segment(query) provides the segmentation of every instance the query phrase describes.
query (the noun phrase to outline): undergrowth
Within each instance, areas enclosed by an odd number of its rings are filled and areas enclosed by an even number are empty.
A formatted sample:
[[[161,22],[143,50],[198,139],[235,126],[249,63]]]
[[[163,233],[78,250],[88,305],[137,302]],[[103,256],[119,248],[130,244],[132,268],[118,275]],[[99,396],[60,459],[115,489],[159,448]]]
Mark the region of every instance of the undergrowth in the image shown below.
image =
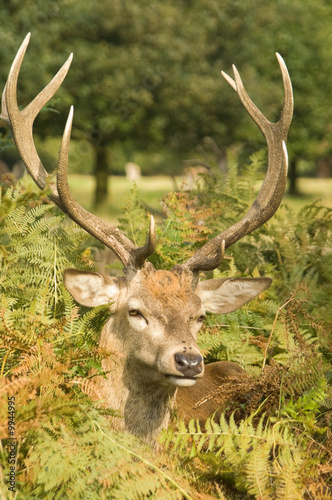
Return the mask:
[[[46,193],[38,194],[18,186],[2,186],[0,213],[0,310],[1,438],[1,463],[0,497],[5,499],[154,498],[195,498],[320,499],[329,498],[332,472],[331,457],[332,440],[331,345],[332,317],[330,302],[332,290],[332,211],[315,203],[295,214],[284,205],[270,222],[229,249],[220,268],[201,278],[268,275],[274,279],[273,286],[241,310],[224,316],[208,315],[198,339],[207,363],[217,360],[236,361],[246,370],[248,376],[227,382],[208,395],[221,409],[205,423],[193,420],[187,425],[177,420],[161,437],[161,447],[157,453],[131,435],[114,433],[106,416],[113,411],[100,409],[82,391],[92,368],[102,375],[101,360],[106,356],[117,356],[98,347],[97,338],[108,313],[104,306],[90,310],[77,306],[62,285],[63,268],[93,269],[95,265],[90,237],[61,215],[47,202]],[[229,159],[229,171],[226,178],[215,169],[191,191],[169,194],[162,202],[165,218],[158,230],[158,249],[151,259],[157,268],[170,269],[174,264],[183,262],[206,241],[240,218],[255,198],[255,183],[264,156],[256,154],[239,179],[236,161]],[[134,188],[126,199],[120,227],[138,244],[143,244],[147,222],[146,213]],[[8,397],[15,397],[17,450],[16,459],[16,493],[8,492]]]

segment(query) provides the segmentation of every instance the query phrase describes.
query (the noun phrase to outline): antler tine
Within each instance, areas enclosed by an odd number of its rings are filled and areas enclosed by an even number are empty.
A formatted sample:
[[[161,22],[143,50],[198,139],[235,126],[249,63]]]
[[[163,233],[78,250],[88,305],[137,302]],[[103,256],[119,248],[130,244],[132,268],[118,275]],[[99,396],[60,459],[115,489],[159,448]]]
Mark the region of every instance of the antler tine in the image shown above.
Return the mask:
[[[256,198],[250,209],[242,219],[205,244],[183,265],[195,273],[201,270],[211,270],[217,268],[223,258],[220,249],[221,242],[225,239],[225,248],[229,247],[240,239],[265,223],[274,215],[280,204],[286,187],[288,162],[286,144],[287,136],[293,113],[293,96],[291,83],[287,68],[281,56],[277,54],[278,61],[280,66],[283,79],[284,91],[284,102],[281,117],[277,123],[270,123],[248,96],[236,67],[233,66],[235,80],[222,72],[223,75],[228,82],[237,92],[242,103],[249,114],[261,130],[266,139],[268,148],[268,167],[266,177]]]
[[[134,250],[135,261],[140,268],[148,256],[152,255],[155,251],[157,246],[157,241],[155,221],[152,214],[150,217],[150,223],[148,237],[146,243],[142,246]]]
[[[128,270],[142,267],[147,257],[156,251],[156,235],[154,219],[151,214],[150,227],[147,243],[141,247],[136,248],[135,246],[117,227],[102,220],[92,214],[79,205],[70,193],[68,182],[68,155],[74,110],[72,105],[67,121],[60,149],[57,179],[57,186],[60,200],[68,215],[83,228],[116,253]]]
[[[146,258],[154,252],[156,245],[156,238],[153,217],[150,224],[150,230],[147,243],[141,247],[137,247],[115,226],[100,219],[83,208],[75,201],[70,192],[67,178],[69,145],[73,119],[73,107],[71,107],[62,140],[60,152],[57,179],[57,186],[50,185],[51,193],[50,197],[55,204],[73,220],[93,236],[113,250],[125,266],[125,271],[135,270],[142,266]],[[69,69],[72,59],[72,54],[51,81],[33,100],[24,110],[20,111],[17,102],[17,83],[20,69],[30,38],[30,34],[28,34],[22,44],[13,62],[3,94],[2,101],[2,113],[1,117],[11,128],[14,140],[21,157],[28,171],[37,185],[41,190],[46,187],[48,174],[41,162],[35,147],[33,139],[33,124],[36,117],[42,108],[56,92],[62,83]]]
[[[279,53],[275,53],[281,70],[283,80],[284,92],[284,101],[283,108],[280,120],[280,127],[284,127],[285,131],[284,131],[286,138],[292,121],[294,104],[293,99],[293,93],[291,81],[288,71],[287,67],[282,57]]]
[[[97,239],[113,250],[125,266],[129,266],[133,263],[131,254],[135,249],[134,244],[117,228],[111,224],[109,224],[89,212],[79,205],[73,197],[69,189],[68,180],[68,157],[70,140],[74,110],[73,106],[71,106],[64,132],[60,149],[57,176],[57,189],[60,202],[64,212],[79,225]]]
[[[6,85],[4,90],[3,97],[5,120],[12,130],[14,140],[20,155],[28,170],[33,179],[40,189],[46,188],[48,174],[40,160],[33,141],[33,124],[37,115],[42,108],[55,93],[58,89],[63,81],[69,69],[72,58],[72,54],[68,59],[52,80],[23,111],[20,111],[17,102],[17,83],[20,70],[26,50],[30,40],[30,32],[25,38],[19,49],[11,67]],[[55,185],[50,185],[52,195],[49,197],[63,210]]]
[[[2,94],[1,105],[1,109],[0,120],[2,120],[6,123],[8,127],[10,126],[10,122],[9,120],[7,107],[6,102],[6,84],[5,86]]]

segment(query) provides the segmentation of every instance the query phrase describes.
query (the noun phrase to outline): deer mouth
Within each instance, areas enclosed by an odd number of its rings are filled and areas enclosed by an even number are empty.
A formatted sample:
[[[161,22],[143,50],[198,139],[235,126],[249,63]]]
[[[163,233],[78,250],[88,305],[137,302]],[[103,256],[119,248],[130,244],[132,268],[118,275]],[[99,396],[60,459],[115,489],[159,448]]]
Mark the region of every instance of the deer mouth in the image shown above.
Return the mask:
[[[197,381],[198,377],[188,377],[172,375],[165,375],[165,377],[170,384],[179,387],[189,387],[195,385]]]

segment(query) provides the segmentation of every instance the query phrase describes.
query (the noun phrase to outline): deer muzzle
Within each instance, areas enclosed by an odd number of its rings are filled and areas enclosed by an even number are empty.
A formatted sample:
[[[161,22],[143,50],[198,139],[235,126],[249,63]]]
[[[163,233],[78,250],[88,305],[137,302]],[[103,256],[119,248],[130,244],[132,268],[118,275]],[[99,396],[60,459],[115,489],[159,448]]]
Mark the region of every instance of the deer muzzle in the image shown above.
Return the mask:
[[[196,353],[176,352],[173,356],[173,368],[172,373],[165,374],[167,381],[172,385],[186,387],[194,385],[198,379],[202,377],[204,372],[204,364],[202,356],[197,352]]]
[[[203,359],[201,355],[185,354],[181,353],[177,353],[174,355],[175,365],[177,370],[182,373],[185,378],[193,378],[200,374],[203,370]]]

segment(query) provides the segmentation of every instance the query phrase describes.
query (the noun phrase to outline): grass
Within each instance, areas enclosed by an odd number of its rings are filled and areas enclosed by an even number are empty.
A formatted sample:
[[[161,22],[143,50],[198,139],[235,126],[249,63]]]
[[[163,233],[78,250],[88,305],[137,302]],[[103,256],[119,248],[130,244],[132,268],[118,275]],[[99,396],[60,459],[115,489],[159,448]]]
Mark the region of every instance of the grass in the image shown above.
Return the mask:
[[[300,178],[298,184],[300,194],[297,196],[290,196],[285,194],[283,202],[292,208],[298,210],[305,205],[312,203],[318,200],[325,206],[332,208],[332,178],[325,179],[309,178]],[[166,176],[153,176],[151,177],[143,177],[136,182],[142,201],[154,210],[161,211],[160,202],[162,196],[175,189],[174,183],[170,177]],[[125,177],[117,177],[110,178],[109,185],[109,200],[105,208],[99,213],[114,221],[121,215],[122,199],[128,192],[133,185],[132,181],[128,181]],[[73,194],[77,201],[90,211],[93,211],[93,199],[94,179],[92,176],[70,175],[70,186]],[[176,179],[178,186],[181,186],[183,179],[180,177]]]
[[[175,189],[173,180],[168,176],[153,176],[149,177],[143,177],[136,182],[141,199],[152,212],[156,211],[161,213],[160,200],[164,195]],[[98,215],[102,216],[106,219],[115,222],[122,213],[123,198],[127,195],[129,191],[133,186],[133,182],[126,179],[126,177],[118,176],[114,176],[109,179],[109,194],[108,201],[105,207],[98,211]],[[71,191],[76,200],[85,208],[90,211],[96,213],[93,204],[94,179],[92,176],[72,175],[68,178]],[[180,177],[177,182],[180,187],[181,183]]]
[[[325,179],[319,178],[298,178],[299,196],[284,196],[283,202],[296,210],[319,199],[323,205],[332,208],[332,178]],[[154,210],[160,210],[160,200],[162,196],[175,189],[174,184],[170,176],[152,176],[150,177],[142,177],[137,183],[142,201]],[[114,223],[121,214],[121,200],[132,186],[132,182],[127,180],[125,176],[114,176],[109,179],[109,200],[106,206],[97,214]],[[69,181],[71,190],[76,200],[85,208],[90,211],[96,212],[93,206],[94,177],[90,175],[70,174]],[[71,144],[71,155],[70,162],[71,168],[75,167],[77,172],[82,172],[82,162],[87,170],[93,162],[93,151],[87,143],[73,140]],[[57,161],[59,145],[59,138],[49,138],[45,141],[37,141],[39,150],[52,157],[55,165]],[[180,176],[175,179],[179,188],[184,179]]]
[[[128,180],[123,176],[114,176],[109,179],[109,199],[105,206],[97,212],[93,206],[94,177],[90,175],[79,175],[73,174],[69,176],[69,183],[71,191],[75,199],[86,209],[114,223],[122,213],[123,198],[133,186],[133,182]],[[321,204],[332,208],[332,178],[325,179],[307,178],[300,178],[298,184],[301,195],[293,197],[285,194],[283,202],[293,209],[298,210],[305,205],[320,200]],[[157,211],[161,212],[160,201],[162,196],[175,189],[173,180],[168,176],[153,176],[149,177],[142,177],[136,183],[142,200],[152,212]],[[177,186],[181,186],[184,178],[178,177],[176,179]]]
[[[298,178],[298,189],[300,194],[297,196],[290,196],[286,194],[284,198],[284,203],[297,210],[306,205],[314,202],[319,199],[321,204],[330,208],[332,208],[332,178]]]

